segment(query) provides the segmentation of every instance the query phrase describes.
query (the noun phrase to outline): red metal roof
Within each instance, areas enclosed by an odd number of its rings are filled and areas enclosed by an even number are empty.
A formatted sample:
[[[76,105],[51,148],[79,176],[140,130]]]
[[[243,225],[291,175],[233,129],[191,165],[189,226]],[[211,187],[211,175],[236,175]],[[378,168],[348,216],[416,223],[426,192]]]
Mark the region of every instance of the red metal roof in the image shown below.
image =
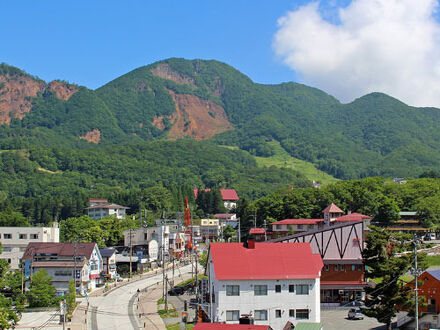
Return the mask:
[[[255,243],[255,248],[247,248],[241,243],[212,243],[210,246],[210,253],[214,264],[215,277],[220,280],[268,279],[310,279],[319,277],[323,264],[320,254],[313,254],[310,243]]]
[[[74,243],[62,243],[40,242],[33,243],[29,243],[23,255],[23,259],[32,259],[34,255],[39,253],[43,255],[47,253],[51,254],[55,254],[59,256],[74,256]],[[89,259],[95,247],[96,243],[77,243],[76,252],[76,256],[83,256]]]
[[[193,329],[196,330],[250,330],[267,330],[272,329],[270,326],[266,325],[254,325],[236,324],[232,324],[210,323],[197,323]]]
[[[325,220],[323,219],[285,219],[280,221],[272,223],[271,225],[282,225],[284,224],[289,225],[308,224],[316,224]]]
[[[220,191],[223,200],[233,200],[238,201],[239,199],[239,198],[235,189],[220,189]],[[195,189],[193,190],[195,198],[197,198],[198,193],[198,189]],[[208,189],[204,189],[205,192],[212,190],[207,188]]]
[[[249,232],[249,234],[253,235],[258,234],[264,234],[266,230],[264,229],[266,228],[251,228]]]
[[[322,212],[323,213],[343,213],[343,211],[337,206],[333,203],[330,204],[330,205],[325,208]]]
[[[320,284],[323,285],[361,285],[365,286],[369,284],[368,283],[363,281],[362,282],[358,281],[320,281]]]
[[[361,221],[364,219],[370,219],[373,217],[357,213],[353,213],[346,215],[336,218],[335,222],[336,221],[338,222],[351,221]]]

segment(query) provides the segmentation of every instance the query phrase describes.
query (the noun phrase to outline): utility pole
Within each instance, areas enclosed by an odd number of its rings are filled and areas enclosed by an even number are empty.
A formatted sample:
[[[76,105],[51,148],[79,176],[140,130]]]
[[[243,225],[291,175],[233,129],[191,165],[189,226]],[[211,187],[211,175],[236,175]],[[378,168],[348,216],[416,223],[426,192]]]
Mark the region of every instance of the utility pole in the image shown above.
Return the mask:
[[[242,219],[238,218],[238,242],[241,243],[241,220]]]
[[[422,275],[422,271],[417,265],[417,246],[419,242],[419,240],[416,235],[415,233],[414,235],[414,242],[413,240],[414,246],[414,268],[411,269],[411,274],[416,277],[415,278],[415,325],[415,329],[417,330],[419,329],[418,320],[418,276]]]
[[[169,276],[165,275],[165,300],[164,298],[165,302],[165,310],[169,309],[167,307],[167,291],[168,277]]]
[[[257,216],[257,212],[255,209],[254,216],[254,228],[258,227],[256,226]]]
[[[266,223],[266,219],[264,219],[264,241],[267,241],[267,236]]]
[[[76,273],[77,273],[76,269],[77,253],[77,241],[75,241],[74,244],[74,274],[73,274],[75,286],[75,293],[77,289],[77,277]]]
[[[129,240],[130,244],[129,261],[129,277],[131,280],[132,276],[132,229],[129,229]]]

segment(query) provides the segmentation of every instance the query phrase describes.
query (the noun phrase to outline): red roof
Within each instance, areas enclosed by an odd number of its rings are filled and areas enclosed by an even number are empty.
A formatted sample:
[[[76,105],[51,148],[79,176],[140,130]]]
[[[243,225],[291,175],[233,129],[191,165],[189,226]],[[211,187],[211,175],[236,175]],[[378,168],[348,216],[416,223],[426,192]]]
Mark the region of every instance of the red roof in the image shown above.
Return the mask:
[[[239,199],[239,198],[235,189],[220,189],[220,191],[223,200],[233,200],[238,201]],[[198,189],[195,189],[193,190],[195,198],[197,198],[198,193]],[[212,190],[210,189],[204,189],[205,192]]]
[[[220,280],[269,279],[308,279],[319,278],[323,264],[320,254],[313,254],[310,243],[254,243],[255,248],[247,248],[241,243],[212,243],[210,246],[210,252],[213,262],[215,277]]]
[[[272,329],[270,326],[266,325],[253,325],[237,324],[233,324],[211,323],[197,323],[193,329],[196,330],[224,330],[222,329],[229,330],[265,330]]]
[[[258,234],[264,234],[266,230],[265,228],[251,228],[249,232],[249,234],[253,235]]]
[[[323,213],[343,213],[343,211],[337,206],[333,203],[330,204],[330,205],[325,208],[322,212]]]
[[[285,219],[280,221],[272,223],[271,225],[284,225],[282,224],[290,225],[307,224],[305,225],[312,224],[316,224],[325,220],[323,219]]]
[[[351,221],[361,221],[364,219],[370,219],[373,217],[357,213],[352,213],[350,214],[336,218],[337,223],[338,222]]]
[[[74,243],[63,243],[41,242],[36,242],[34,243],[29,243],[23,255],[23,259],[32,259],[34,255],[39,254],[44,254],[46,253],[55,254],[59,256],[74,256]],[[76,256],[83,256],[89,259],[97,243],[77,243],[76,252]]]

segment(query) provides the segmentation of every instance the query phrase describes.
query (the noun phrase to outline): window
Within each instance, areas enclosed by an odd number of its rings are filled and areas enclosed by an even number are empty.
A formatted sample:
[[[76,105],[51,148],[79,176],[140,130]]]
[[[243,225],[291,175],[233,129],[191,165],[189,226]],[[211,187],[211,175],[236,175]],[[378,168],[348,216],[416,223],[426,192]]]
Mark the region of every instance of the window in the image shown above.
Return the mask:
[[[309,310],[307,309],[297,309],[296,312],[296,319],[309,319]]]
[[[295,310],[293,309],[289,309],[289,317],[290,317],[294,318],[295,316]]]
[[[345,271],[345,265],[340,265],[340,269],[341,271]]]
[[[279,230],[281,229],[281,225],[276,225],[276,229]]]
[[[277,318],[281,318],[281,310],[275,310],[275,317]]]
[[[352,271],[355,271],[356,269],[356,265],[352,265],[351,268]]]
[[[38,234],[30,234],[30,239],[38,239]]]
[[[255,310],[254,312],[255,318],[253,319],[258,320],[267,320],[267,310]]]
[[[12,239],[12,234],[6,234],[5,232],[4,237],[4,239]]]
[[[27,239],[27,234],[19,234],[19,239]]]
[[[226,311],[226,321],[239,321],[239,310],[228,310],[230,311]]]
[[[226,296],[239,296],[239,294],[240,288],[239,290],[239,285],[226,285]]]
[[[289,285],[289,292],[291,293],[295,292],[295,285],[291,284],[293,285]]]
[[[144,240],[147,240],[148,238],[148,234],[146,233],[144,233]]]
[[[357,265],[357,269],[358,271],[362,271],[362,265]]]
[[[3,247],[3,252],[11,252],[12,251],[12,247]]]
[[[302,229],[304,227],[302,226],[304,225],[301,224],[297,225],[298,230],[299,229]]]
[[[67,276],[72,277],[72,271],[64,270],[59,270],[54,272],[55,276]]]
[[[330,269],[330,267],[327,263],[325,266],[325,271],[329,271]]]
[[[309,286],[306,284],[300,284],[302,285],[297,285],[296,287],[297,295],[308,295],[309,293]]]
[[[261,295],[267,295],[267,285],[255,285],[254,288],[254,295],[258,296]]]
[[[281,285],[275,285],[275,291],[276,293],[280,293],[281,291]]]
[[[334,271],[338,271],[338,265],[334,265]]]

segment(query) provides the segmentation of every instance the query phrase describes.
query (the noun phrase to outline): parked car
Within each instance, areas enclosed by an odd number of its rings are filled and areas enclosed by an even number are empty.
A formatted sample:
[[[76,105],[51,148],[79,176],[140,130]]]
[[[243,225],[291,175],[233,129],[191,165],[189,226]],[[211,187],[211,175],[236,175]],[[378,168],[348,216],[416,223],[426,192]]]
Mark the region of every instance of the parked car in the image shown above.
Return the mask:
[[[183,287],[177,286],[172,289],[168,291],[168,295],[173,296],[182,295],[185,291]]]
[[[430,240],[436,240],[436,234],[434,233],[429,233],[425,235],[425,240],[429,241]]]
[[[361,309],[359,308],[351,308],[348,313],[348,318],[351,319],[361,319],[361,321],[364,317],[364,314],[363,314]]]

